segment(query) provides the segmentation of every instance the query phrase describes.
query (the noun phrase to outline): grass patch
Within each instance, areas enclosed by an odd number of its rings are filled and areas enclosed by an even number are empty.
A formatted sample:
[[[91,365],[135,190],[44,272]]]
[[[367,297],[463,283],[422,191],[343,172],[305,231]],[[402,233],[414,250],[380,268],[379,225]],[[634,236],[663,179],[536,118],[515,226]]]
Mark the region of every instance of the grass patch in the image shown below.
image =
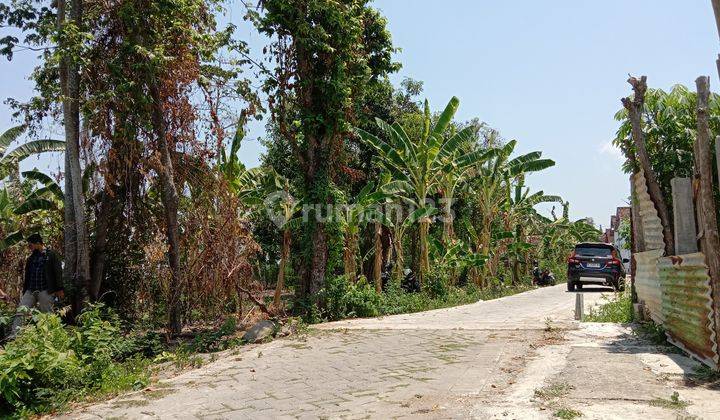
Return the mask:
[[[580,411],[569,408],[564,407],[559,409],[554,412],[554,417],[562,419],[566,419],[569,420],[577,418],[582,416],[583,415]]]
[[[430,278],[421,292],[413,293],[406,292],[396,283],[390,283],[387,290],[378,294],[363,276],[355,283],[350,282],[343,276],[337,276],[326,280],[326,285],[318,294],[314,300],[297,300],[293,302],[292,312],[304,315],[304,321],[309,324],[353,318],[366,318],[378,316],[420,312],[451,307],[504,297],[531,290],[533,286],[526,284],[511,286],[497,284],[482,289],[472,284],[462,287],[451,285],[446,281]]]
[[[469,285],[463,288],[450,286],[441,294],[433,294],[424,291],[419,293],[405,293],[401,290],[391,290],[382,294],[380,302],[379,313],[383,315],[390,315],[406,313],[412,313],[445,308],[469,304],[480,301],[491,300],[524,292],[532,289],[531,285],[503,286],[497,286],[481,289],[473,285]]]
[[[720,372],[715,371],[706,365],[702,364],[703,365],[698,366],[692,374],[688,375],[692,380],[698,383],[707,384],[715,384],[720,382]]]
[[[645,322],[639,324],[633,328],[633,332],[640,338],[650,341],[656,345],[669,345],[665,331],[662,325],[655,324],[654,322]]]
[[[566,383],[557,383],[535,390],[534,393],[535,397],[545,400],[548,400],[560,398],[569,394],[569,393],[574,387]]]
[[[597,308],[591,310],[588,314],[583,317],[583,322],[595,322],[618,323],[631,323],[634,319],[633,306],[630,293],[615,294],[612,298],[602,297],[607,301]]]
[[[668,409],[674,409],[679,410],[683,409],[689,405],[689,403],[680,399],[678,392],[674,392],[669,399],[657,398],[651,401],[649,405],[656,407],[660,407]]]

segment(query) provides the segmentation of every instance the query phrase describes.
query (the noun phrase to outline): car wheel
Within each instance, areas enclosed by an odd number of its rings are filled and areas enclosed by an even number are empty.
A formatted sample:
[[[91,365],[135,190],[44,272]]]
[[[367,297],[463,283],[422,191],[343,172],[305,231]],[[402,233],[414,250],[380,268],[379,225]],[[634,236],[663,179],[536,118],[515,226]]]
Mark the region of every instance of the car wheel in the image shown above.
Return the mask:
[[[573,280],[572,279],[568,279],[567,282],[567,291],[572,292],[576,291],[575,290],[575,284]]]

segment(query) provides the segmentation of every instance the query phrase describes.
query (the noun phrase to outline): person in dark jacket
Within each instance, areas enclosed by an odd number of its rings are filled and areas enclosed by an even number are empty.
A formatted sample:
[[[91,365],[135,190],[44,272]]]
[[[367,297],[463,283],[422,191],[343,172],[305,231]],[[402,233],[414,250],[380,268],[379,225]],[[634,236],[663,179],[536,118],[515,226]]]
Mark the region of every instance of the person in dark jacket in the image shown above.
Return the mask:
[[[42,312],[51,312],[53,308],[53,296],[63,299],[64,295],[62,276],[62,265],[59,255],[46,247],[40,234],[34,233],[27,238],[28,247],[31,253],[26,262],[25,266],[23,290],[17,313],[13,322],[12,335],[16,334],[17,330],[22,326],[24,316],[28,309],[38,308]]]

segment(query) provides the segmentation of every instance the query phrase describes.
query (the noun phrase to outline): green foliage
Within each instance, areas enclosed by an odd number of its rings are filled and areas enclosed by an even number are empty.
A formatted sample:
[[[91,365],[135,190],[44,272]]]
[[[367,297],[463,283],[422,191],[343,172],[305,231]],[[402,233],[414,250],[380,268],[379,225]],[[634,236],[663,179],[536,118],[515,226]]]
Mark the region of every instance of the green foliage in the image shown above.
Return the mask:
[[[582,412],[571,408],[563,407],[555,411],[553,415],[557,418],[566,420],[570,420],[581,417],[583,416]]]
[[[621,293],[611,297],[602,297],[607,301],[600,306],[590,311],[583,319],[584,322],[597,322],[620,323],[629,323],[633,321],[634,317],[633,305],[629,293]]]
[[[275,40],[269,49],[277,65],[272,73],[268,72],[263,90],[273,99],[269,103],[273,123],[281,134],[276,139],[286,144],[293,157],[291,164],[300,168],[299,179],[292,179],[291,183],[298,185],[306,202],[317,204],[334,204],[337,174],[342,166],[345,134],[351,130],[357,105],[365,102],[366,97],[377,93],[388,74],[399,68],[392,60],[393,45],[384,18],[364,0],[352,0],[339,3],[325,0],[270,0],[262,2],[262,11],[248,13],[261,33]],[[304,282],[298,291],[302,294],[315,293],[332,271],[332,266],[338,259],[326,250],[333,248],[325,244],[326,233],[324,223],[317,221],[315,211],[310,211],[310,222],[305,225],[301,243],[310,257],[301,259],[305,271],[314,275],[304,277]]]
[[[380,296],[376,293],[375,289],[368,284],[363,276],[354,284],[347,281],[347,276],[335,276],[327,280],[325,287],[319,292],[319,299],[322,304],[322,309],[319,315],[324,319],[331,320],[336,320],[351,317],[371,317],[379,315]]]
[[[623,249],[630,250],[631,248],[631,222],[627,219],[623,219],[620,223],[619,228],[617,233],[619,237],[623,240]]]
[[[60,408],[69,400],[97,394],[105,394],[144,387],[148,383],[147,360],[137,357],[121,360],[124,352],[131,345],[121,336],[118,318],[100,306],[93,306],[81,315],[77,327],[64,327],[58,315],[34,313],[32,323],[23,328],[14,341],[8,343],[0,353],[0,391],[3,398],[2,410],[6,412],[44,412]]]
[[[639,337],[643,339],[648,340],[657,345],[668,345],[667,336],[664,327],[651,321],[638,324],[632,331]]]
[[[237,330],[237,320],[233,317],[229,317],[218,329],[214,329],[197,334],[190,343],[181,345],[183,346],[177,351],[180,353],[209,353],[221,351],[240,344],[240,339],[234,336]]]
[[[690,403],[680,399],[679,394],[676,390],[670,397],[669,399],[660,398],[656,398],[648,403],[651,405],[651,406],[677,410],[681,410],[687,407]]]
[[[677,84],[668,92],[661,89],[648,89],[645,96],[645,104],[642,120],[646,146],[652,168],[655,173],[668,206],[672,212],[672,198],[670,182],[673,177],[693,177],[694,159],[693,147],[696,134],[696,114],[697,94],[683,85]],[[627,111],[623,107],[614,117],[621,123],[613,142],[626,156],[635,156],[635,149],[631,134],[631,125]],[[720,132],[720,96],[714,93],[710,96],[708,113],[711,132],[716,133]],[[632,173],[638,168],[632,168],[632,161],[628,158],[622,167],[625,172]]]
[[[462,287],[444,285],[444,294],[433,297],[427,290],[417,293],[406,293],[397,286],[392,286],[382,296],[380,311],[381,315],[390,315],[406,313],[413,313],[474,303],[483,300],[490,300],[523,292],[532,289],[527,285],[521,285],[510,287],[495,285],[484,288],[480,288],[472,284]],[[427,282],[434,283],[435,279],[429,277]]]

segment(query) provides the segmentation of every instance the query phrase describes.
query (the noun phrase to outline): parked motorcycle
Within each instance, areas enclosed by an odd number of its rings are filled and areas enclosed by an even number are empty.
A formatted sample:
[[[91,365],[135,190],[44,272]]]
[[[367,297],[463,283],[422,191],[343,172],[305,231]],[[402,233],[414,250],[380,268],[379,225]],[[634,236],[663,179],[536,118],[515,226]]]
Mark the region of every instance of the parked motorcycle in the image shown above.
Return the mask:
[[[541,269],[538,263],[534,261],[533,268],[533,277],[532,284],[540,287],[547,286],[553,286],[557,283],[554,274],[550,270],[546,269]]]

